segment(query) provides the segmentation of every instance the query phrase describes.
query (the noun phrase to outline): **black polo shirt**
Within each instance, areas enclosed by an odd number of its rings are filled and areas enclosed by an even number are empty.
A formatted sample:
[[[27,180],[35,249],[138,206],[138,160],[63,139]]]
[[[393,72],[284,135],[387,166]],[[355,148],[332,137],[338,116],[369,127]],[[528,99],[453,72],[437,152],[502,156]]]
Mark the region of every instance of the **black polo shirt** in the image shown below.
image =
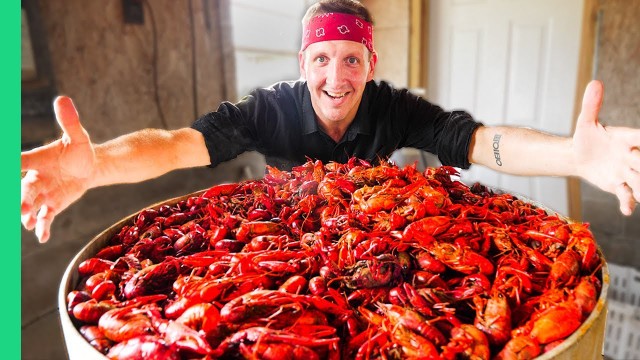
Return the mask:
[[[445,112],[442,108],[412,94],[405,89],[395,89],[385,82],[367,82],[355,119],[337,144],[318,126],[306,81],[278,82],[267,88],[256,89],[236,104],[223,102],[216,111],[205,115],[194,122],[192,128],[202,132],[210,155],[211,167],[233,158],[246,151],[258,151],[264,155],[268,164],[284,170],[303,163],[309,158],[313,160],[345,162],[353,156],[378,164],[379,159],[387,159],[395,150],[405,147],[411,147],[427,151],[437,155],[443,164],[464,168],[469,168],[468,155],[471,138],[474,131],[480,124],[464,111]]]

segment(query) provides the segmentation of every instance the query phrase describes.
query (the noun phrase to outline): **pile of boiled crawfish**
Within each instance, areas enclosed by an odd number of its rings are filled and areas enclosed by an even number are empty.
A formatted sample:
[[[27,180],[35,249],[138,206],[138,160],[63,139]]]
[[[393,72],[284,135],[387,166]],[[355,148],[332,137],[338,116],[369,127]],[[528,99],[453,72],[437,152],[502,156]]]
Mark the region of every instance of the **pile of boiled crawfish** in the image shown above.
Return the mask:
[[[197,196],[187,197],[177,203],[141,210],[95,256],[79,264],[80,284],[68,294],[68,311],[82,334],[98,351],[113,359],[206,359],[229,358],[272,359],[531,359],[555,347],[577,329],[595,307],[600,291],[602,262],[593,237],[586,224],[568,222],[510,194],[497,193],[477,183],[470,187],[457,180],[458,173],[451,167],[429,168],[421,173],[414,165],[401,168],[385,162],[378,166],[353,158],[347,164],[308,162],[287,172],[269,167],[264,179],[214,186]]]

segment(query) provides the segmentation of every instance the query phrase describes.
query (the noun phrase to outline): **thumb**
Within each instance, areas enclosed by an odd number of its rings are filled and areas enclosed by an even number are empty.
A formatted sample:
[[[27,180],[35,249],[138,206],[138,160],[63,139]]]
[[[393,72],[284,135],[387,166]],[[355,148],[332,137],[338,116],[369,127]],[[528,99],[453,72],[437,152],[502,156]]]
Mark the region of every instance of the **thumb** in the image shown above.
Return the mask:
[[[602,104],[603,96],[603,86],[601,82],[597,80],[592,80],[587,86],[583,98],[581,112],[577,121],[577,127],[588,126],[592,126],[598,124],[598,115]]]
[[[71,142],[88,142],[88,136],[81,124],[79,118],[77,111],[71,99],[66,96],[59,96],[54,101],[54,110],[58,123]]]

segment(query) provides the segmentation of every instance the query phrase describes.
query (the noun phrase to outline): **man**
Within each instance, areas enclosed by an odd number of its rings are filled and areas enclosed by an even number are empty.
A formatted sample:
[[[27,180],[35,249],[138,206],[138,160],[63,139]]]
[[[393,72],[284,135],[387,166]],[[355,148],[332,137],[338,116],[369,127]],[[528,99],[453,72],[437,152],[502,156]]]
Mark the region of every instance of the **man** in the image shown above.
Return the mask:
[[[58,141],[22,154],[22,170],[27,172],[22,181],[21,221],[28,230],[33,229],[41,242],[48,241],[53,218],[91,188],[111,184],[137,182],[156,177],[176,169],[199,166],[214,166],[245,151],[257,150],[265,155],[269,164],[284,168],[305,161],[306,157],[328,161],[344,161],[353,155],[372,161],[387,157],[397,148],[414,147],[436,153],[444,164],[467,168],[473,163],[511,174],[553,176],[578,176],[619,197],[621,211],[629,216],[640,198],[640,129],[604,127],[596,120],[603,96],[603,85],[596,81],[589,83],[584,95],[582,108],[573,138],[556,137],[528,129],[482,126],[464,112],[448,112],[403,90],[394,89],[384,82],[372,82],[377,58],[373,45],[371,16],[361,4],[353,0],[322,0],[309,9],[303,20],[302,46],[299,55],[301,81],[278,83],[269,88],[256,90],[236,104],[224,103],[217,110],[198,119],[191,127],[172,131],[148,129],[132,133],[99,145],[93,144],[81,124],[71,99],[59,96],[54,103],[56,117],[65,134]]]

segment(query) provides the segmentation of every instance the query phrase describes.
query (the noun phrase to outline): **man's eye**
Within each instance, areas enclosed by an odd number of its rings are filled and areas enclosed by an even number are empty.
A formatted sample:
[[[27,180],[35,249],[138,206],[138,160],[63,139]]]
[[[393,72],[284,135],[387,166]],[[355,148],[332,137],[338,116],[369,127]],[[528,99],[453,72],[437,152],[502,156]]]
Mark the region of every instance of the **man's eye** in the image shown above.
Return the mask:
[[[358,58],[354,57],[351,57],[347,58],[347,63],[350,64],[357,64],[359,62]]]
[[[316,61],[320,63],[325,63],[327,60],[328,59],[324,56],[321,56],[317,57]]]

